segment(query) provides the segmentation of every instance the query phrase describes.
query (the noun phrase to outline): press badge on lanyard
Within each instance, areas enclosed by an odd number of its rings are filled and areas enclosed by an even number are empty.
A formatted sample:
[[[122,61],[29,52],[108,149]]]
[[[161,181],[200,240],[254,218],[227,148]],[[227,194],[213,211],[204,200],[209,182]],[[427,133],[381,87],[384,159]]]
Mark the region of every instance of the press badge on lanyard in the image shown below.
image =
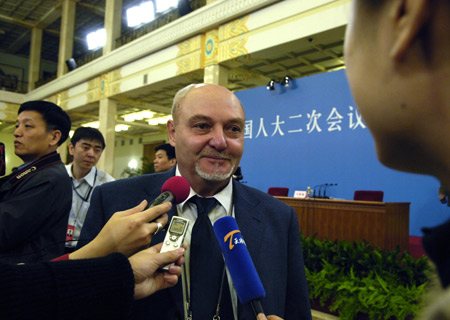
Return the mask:
[[[66,242],[69,242],[73,240],[74,230],[75,232],[75,226],[71,225],[68,225],[66,235]]]

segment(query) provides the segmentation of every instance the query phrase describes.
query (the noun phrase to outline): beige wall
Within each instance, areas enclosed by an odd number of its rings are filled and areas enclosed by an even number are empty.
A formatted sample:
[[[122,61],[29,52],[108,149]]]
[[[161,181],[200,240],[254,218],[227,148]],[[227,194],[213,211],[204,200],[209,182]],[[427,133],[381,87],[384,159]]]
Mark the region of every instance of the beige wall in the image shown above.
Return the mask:
[[[142,165],[142,158],[144,154],[144,144],[146,144],[158,141],[168,141],[167,134],[160,134],[158,135],[147,136],[141,137],[123,137],[116,138],[115,152],[114,159],[114,168],[113,177],[117,179],[123,178],[122,174],[124,170],[128,167],[128,163],[132,160],[135,160],[138,164],[139,169]]]

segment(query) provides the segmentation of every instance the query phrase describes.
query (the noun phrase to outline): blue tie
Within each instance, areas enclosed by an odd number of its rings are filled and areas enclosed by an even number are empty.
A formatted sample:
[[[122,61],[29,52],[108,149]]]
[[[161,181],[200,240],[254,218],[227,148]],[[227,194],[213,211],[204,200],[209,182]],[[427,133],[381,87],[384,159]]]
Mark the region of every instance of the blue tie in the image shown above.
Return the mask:
[[[229,320],[233,319],[233,313],[227,277],[225,273],[222,290],[220,290],[223,276],[224,262],[221,250],[214,233],[208,214],[217,204],[217,200],[213,198],[203,198],[196,196],[189,200],[196,204],[198,215],[192,231],[190,254],[190,295],[192,315],[193,319],[198,320],[211,320],[216,313],[219,297],[221,294],[220,309],[220,319],[225,320]]]

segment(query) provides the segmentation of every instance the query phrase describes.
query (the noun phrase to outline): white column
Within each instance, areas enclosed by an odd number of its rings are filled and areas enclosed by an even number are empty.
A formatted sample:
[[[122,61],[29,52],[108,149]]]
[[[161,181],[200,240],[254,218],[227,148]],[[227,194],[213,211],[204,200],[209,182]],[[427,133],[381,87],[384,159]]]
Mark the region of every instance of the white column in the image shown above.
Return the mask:
[[[122,0],[106,0],[105,14],[104,25],[106,32],[106,42],[103,48],[103,56],[115,49],[115,41],[119,36],[120,38],[121,28],[122,4]]]
[[[30,53],[29,63],[28,78],[28,91],[32,91],[35,87],[35,82],[39,80],[40,64],[42,46],[43,30],[40,28],[32,28],[31,36]]]
[[[62,8],[61,27],[59,48],[57,78],[58,78],[68,72],[68,69],[66,65],[66,60],[72,58],[73,51],[74,31],[75,18],[76,6],[76,2],[72,0],[63,0]]]
[[[116,113],[117,107],[117,102],[111,99],[106,98],[100,100],[99,113],[99,131],[103,134],[106,144],[106,148],[103,153],[97,165],[98,168],[105,171],[111,175],[113,174],[114,170],[114,160],[115,138]]]

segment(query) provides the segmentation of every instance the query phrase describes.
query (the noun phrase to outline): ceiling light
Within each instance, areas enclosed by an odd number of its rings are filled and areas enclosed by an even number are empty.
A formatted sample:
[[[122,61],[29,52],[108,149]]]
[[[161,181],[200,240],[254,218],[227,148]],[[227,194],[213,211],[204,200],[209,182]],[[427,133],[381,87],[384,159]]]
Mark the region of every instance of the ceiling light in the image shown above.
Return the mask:
[[[178,0],[156,0],[156,12],[160,13],[165,11],[171,8],[174,8],[178,6]]]
[[[275,90],[275,80],[273,79],[271,79],[266,86],[267,90],[271,90],[269,91]]]
[[[155,12],[153,2],[151,1],[147,1],[149,2],[145,2],[141,3],[139,7],[141,12],[141,23],[147,23],[155,19]]]
[[[127,9],[126,13],[127,17],[127,23],[128,27],[135,27],[148,22],[152,21],[155,17],[155,12],[154,7],[152,1],[142,2],[139,6],[130,7],[132,8]]]
[[[162,117],[161,117],[149,119],[148,122],[148,124],[154,126],[162,124],[166,124],[167,122],[167,121],[172,119],[171,115],[166,116]]]
[[[290,76],[286,75],[281,83],[283,85],[281,86],[288,87],[290,86],[290,82],[292,79]]]
[[[135,119],[134,114],[126,114],[128,115],[124,115],[124,121],[131,122],[133,122]]]
[[[137,120],[149,119],[153,118],[154,114],[155,113],[149,110],[145,110],[143,111],[137,112],[124,115],[123,116],[124,120],[128,122],[131,122]]]
[[[115,126],[115,132],[126,131],[130,128],[129,127],[128,125],[121,124],[119,124]]]
[[[98,48],[104,46],[106,42],[106,31],[103,27],[94,32],[89,33],[86,38],[87,40],[88,48],[89,50],[93,50]]]
[[[133,159],[128,162],[128,167],[131,169],[136,169],[137,167],[137,161]]]
[[[93,121],[95,122],[91,122],[83,124],[80,126],[86,127],[97,128],[98,130],[99,126],[99,121]]]
[[[125,131],[129,129],[129,125],[119,124],[115,126],[115,132]],[[91,122],[83,124],[80,126],[86,127],[90,127],[98,129],[99,127],[99,121],[94,121],[96,122]]]

